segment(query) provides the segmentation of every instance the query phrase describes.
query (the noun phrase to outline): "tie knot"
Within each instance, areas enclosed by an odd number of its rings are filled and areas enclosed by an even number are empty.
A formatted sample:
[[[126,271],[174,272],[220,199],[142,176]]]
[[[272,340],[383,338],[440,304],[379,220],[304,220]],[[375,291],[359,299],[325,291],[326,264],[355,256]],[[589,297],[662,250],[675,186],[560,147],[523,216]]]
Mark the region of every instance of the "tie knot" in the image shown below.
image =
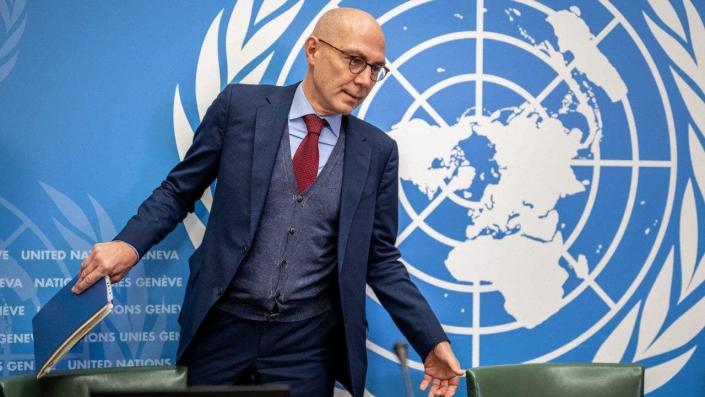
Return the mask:
[[[308,114],[304,116],[304,121],[306,125],[308,132],[313,134],[320,135],[323,126],[327,124],[326,121],[315,114]]]

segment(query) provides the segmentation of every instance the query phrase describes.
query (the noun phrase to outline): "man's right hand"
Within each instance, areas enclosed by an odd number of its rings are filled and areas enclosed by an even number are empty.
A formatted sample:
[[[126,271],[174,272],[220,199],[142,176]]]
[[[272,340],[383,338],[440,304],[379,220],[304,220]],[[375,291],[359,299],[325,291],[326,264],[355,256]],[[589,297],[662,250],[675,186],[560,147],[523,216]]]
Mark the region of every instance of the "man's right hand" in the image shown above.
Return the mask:
[[[138,255],[132,246],[122,241],[113,241],[94,245],[89,256],[82,262],[79,275],[79,280],[72,289],[72,292],[79,294],[95,283],[100,280],[105,276],[109,276],[112,283],[119,282],[138,261]]]

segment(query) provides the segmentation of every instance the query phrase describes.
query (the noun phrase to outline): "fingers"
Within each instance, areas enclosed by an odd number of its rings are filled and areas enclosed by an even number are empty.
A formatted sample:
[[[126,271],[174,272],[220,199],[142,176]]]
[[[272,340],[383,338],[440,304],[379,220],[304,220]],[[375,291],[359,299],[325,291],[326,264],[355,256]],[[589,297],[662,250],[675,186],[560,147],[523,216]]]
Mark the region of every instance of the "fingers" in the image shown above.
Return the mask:
[[[95,246],[94,246],[89,256],[85,258],[81,265],[79,272],[79,278],[78,280],[72,289],[72,292],[79,294],[92,285],[96,282],[100,275],[94,274],[97,267],[96,254]]]
[[[110,278],[111,283],[117,283],[124,278],[127,273],[127,271],[123,271],[121,272],[120,272],[113,274]]]
[[[422,382],[422,386],[428,386],[429,382],[431,385],[431,389],[429,390],[428,397],[433,397],[437,396],[450,397],[454,396],[458,388],[459,383],[457,377],[449,380],[441,380],[436,378],[432,378],[432,380],[427,381],[425,385]],[[425,390],[425,387],[423,387],[420,389]]]
[[[84,277],[93,271],[96,265],[96,260],[95,262],[96,255],[96,251],[94,246],[90,253],[90,255],[84,259],[81,265],[79,272],[80,277]]]
[[[439,393],[439,389],[441,381],[439,379],[435,378],[432,381],[432,385],[430,390],[428,394],[428,397],[434,397],[440,395]]]
[[[452,397],[455,393],[456,392],[459,385],[459,379],[456,377],[449,380],[448,383],[447,387],[444,394],[444,397]]]
[[[437,395],[442,395],[444,396],[448,388],[448,380],[442,380],[439,385],[439,387],[437,391]]]
[[[94,284],[103,278],[104,274],[101,274],[100,270],[96,269],[85,276],[80,278],[71,290],[78,295]]]
[[[442,379],[434,377],[428,374],[425,374],[420,385],[420,390],[424,391],[431,385],[428,395],[430,397],[437,396],[452,397],[456,392],[459,385],[459,377],[455,376],[448,379]]]
[[[428,395],[429,397],[438,396],[442,396],[445,392],[445,390],[448,386],[448,381],[445,380],[435,379],[433,381],[433,386],[431,386],[431,393],[430,391]]]
[[[91,254],[82,262],[79,274],[79,279],[72,289],[73,293],[80,294],[105,276],[112,276],[118,273],[116,269],[113,268],[116,266],[109,264],[113,261],[108,260],[109,256],[104,253],[103,250],[105,244],[97,244],[92,247]]]
[[[458,360],[456,359],[453,361],[452,362],[450,367],[453,372],[454,372],[456,376],[463,376],[465,375],[465,371],[460,367],[460,364]]]
[[[426,390],[426,389],[430,383],[432,378],[430,375],[426,374],[425,373],[421,383],[419,387],[419,389],[423,391]]]

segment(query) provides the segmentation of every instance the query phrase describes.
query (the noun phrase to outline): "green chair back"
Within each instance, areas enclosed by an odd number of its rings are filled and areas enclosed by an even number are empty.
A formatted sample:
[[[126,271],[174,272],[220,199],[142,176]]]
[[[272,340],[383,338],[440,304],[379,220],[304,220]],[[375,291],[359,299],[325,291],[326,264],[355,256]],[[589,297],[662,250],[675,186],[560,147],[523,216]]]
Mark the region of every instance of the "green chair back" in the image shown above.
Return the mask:
[[[529,364],[492,366],[473,368],[467,371],[468,397],[643,397],[644,379],[644,369],[641,365],[627,364],[552,364]]]
[[[88,397],[91,390],[110,391],[153,390],[182,390],[187,388],[187,373],[185,367],[131,367],[125,368],[93,369],[51,373],[38,381],[34,375],[17,376],[0,379],[0,397]]]

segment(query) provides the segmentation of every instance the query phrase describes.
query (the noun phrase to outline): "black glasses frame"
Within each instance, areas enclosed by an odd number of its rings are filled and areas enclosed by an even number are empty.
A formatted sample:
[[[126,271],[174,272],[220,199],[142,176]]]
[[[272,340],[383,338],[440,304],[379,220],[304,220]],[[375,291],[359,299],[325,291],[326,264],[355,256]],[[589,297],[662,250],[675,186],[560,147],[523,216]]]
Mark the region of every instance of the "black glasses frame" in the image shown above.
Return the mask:
[[[349,69],[351,73],[358,74],[362,73],[367,68],[365,67],[370,66],[372,72],[370,75],[371,80],[376,82],[381,80],[389,74],[390,70],[385,65],[372,64],[366,61],[363,57],[350,54],[344,51],[324,40],[319,38],[316,39],[321,42],[336,50],[345,57],[349,59]]]

